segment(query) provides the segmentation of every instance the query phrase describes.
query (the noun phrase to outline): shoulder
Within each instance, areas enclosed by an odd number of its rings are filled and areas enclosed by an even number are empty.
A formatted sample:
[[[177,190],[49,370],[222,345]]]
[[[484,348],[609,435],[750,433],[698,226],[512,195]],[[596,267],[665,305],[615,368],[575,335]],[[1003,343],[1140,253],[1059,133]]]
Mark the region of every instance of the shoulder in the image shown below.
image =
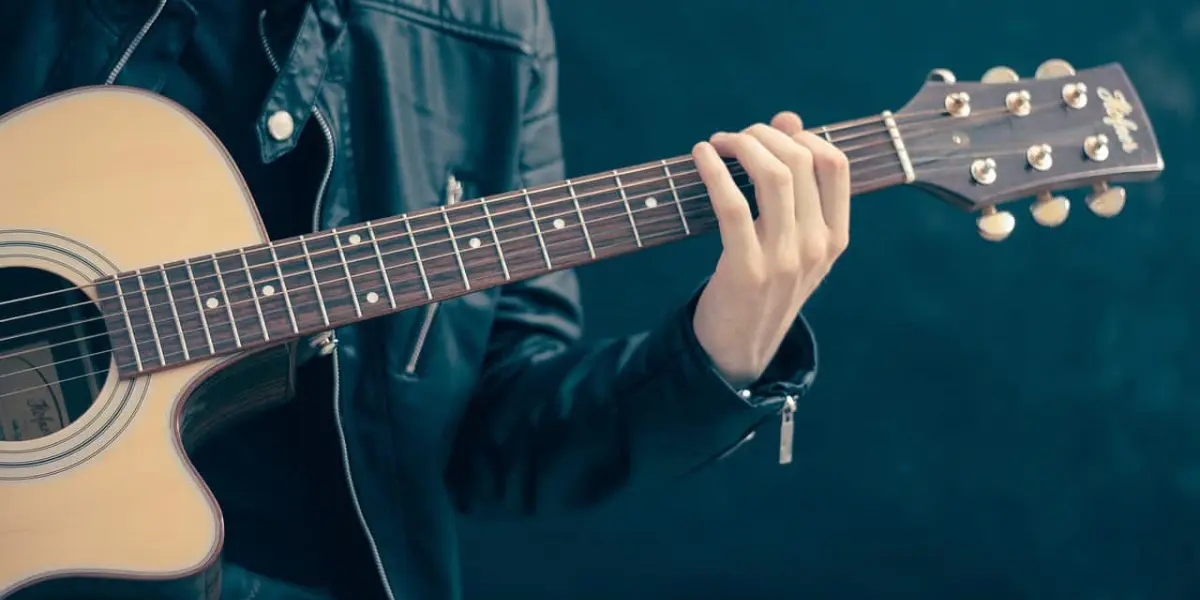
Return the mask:
[[[348,0],[352,10],[380,11],[453,33],[500,43],[531,55],[553,53],[553,34],[546,0]]]

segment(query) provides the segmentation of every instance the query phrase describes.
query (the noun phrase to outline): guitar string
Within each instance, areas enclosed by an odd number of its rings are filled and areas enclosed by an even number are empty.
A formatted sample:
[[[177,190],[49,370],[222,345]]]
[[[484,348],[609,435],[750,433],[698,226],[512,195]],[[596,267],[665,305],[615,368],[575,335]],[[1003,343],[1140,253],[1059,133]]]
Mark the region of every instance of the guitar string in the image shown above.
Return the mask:
[[[101,355],[120,350],[131,348],[131,345],[119,345],[110,350],[95,352],[54,362],[44,366],[56,365],[64,363],[82,360],[95,356]],[[165,335],[159,336],[160,340],[178,337],[182,337],[185,339],[180,340],[181,345],[187,343],[186,334],[204,330],[204,328],[192,328],[178,333],[169,333]],[[352,282],[354,277],[370,276],[374,277],[382,275],[380,271],[371,271],[373,272],[355,274],[348,278],[342,278],[321,282],[327,285],[332,283],[345,282]],[[235,317],[231,325],[228,321],[217,325],[228,325],[232,328],[236,328],[239,322],[248,323],[254,322],[259,316],[256,311],[255,315],[250,315],[239,318]],[[671,222],[673,223],[679,221],[678,217],[673,214],[672,216],[652,220],[643,224],[643,226],[652,225],[656,223]],[[512,252],[509,256],[519,256],[527,254],[535,256],[540,252],[540,247],[535,247],[524,251]],[[262,316],[271,315],[276,315],[294,310],[295,304],[292,309],[282,308],[264,311]],[[0,379],[22,373],[36,370],[41,367],[36,367],[0,374]],[[696,219],[692,222],[699,222],[703,226],[712,224],[715,220],[713,217],[703,216]],[[680,203],[703,199],[707,199],[707,195],[699,195],[680,198]],[[675,201],[669,201],[664,205],[636,209],[635,213],[671,205]],[[455,256],[454,252],[423,259],[429,261],[441,258],[446,258]],[[624,213],[621,214],[609,215],[596,220],[618,219],[626,217]],[[551,246],[561,245],[569,243],[579,243],[577,239],[556,242],[552,242],[547,245]],[[962,167],[943,167],[936,169],[926,171],[928,172],[934,172],[954,170]],[[476,266],[480,264],[487,265],[491,265],[494,261],[489,259],[472,263],[468,263],[472,266]],[[538,236],[535,234],[530,234],[509,240],[513,242],[523,239],[531,239]],[[410,283],[418,280],[421,278],[405,278],[395,282],[399,284]],[[664,234],[653,234],[647,237],[651,239],[665,235],[677,235],[677,232],[668,232]],[[168,356],[183,355],[182,350],[164,353],[164,358]],[[495,244],[489,243],[473,249],[483,249],[493,247]],[[77,341],[91,337],[96,337],[108,334],[96,334],[71,341]],[[306,302],[298,305],[302,307],[317,304],[316,302]],[[251,302],[251,300],[244,300],[233,304],[246,304]],[[1004,155],[993,152],[986,155],[989,156],[1001,156]],[[198,312],[192,312],[180,317],[198,315]],[[738,187],[749,187],[752,183],[746,183]],[[694,183],[686,187],[695,187],[702,184]],[[12,357],[13,355],[0,356],[0,359]],[[58,381],[67,381],[73,378],[59,379]],[[0,398],[2,398],[10,394],[0,394]],[[586,254],[585,250],[575,254]],[[386,312],[371,316],[382,316]],[[149,323],[142,324],[142,327],[149,326]],[[936,160],[928,160],[925,162],[936,162]],[[1018,151],[1009,151],[1010,155]],[[409,265],[415,265],[415,262],[405,264]],[[307,286],[308,290],[314,286]],[[1021,154],[1025,150],[1019,150]],[[211,326],[207,329],[211,330]]]
[[[270,310],[263,311],[258,298],[253,297],[238,301],[234,301],[230,302],[230,298],[227,294],[225,298],[227,305],[234,306],[253,303],[256,304],[256,314],[247,317],[239,318],[235,315],[232,321],[232,326],[236,331],[239,321],[253,321],[256,315],[260,317],[260,321],[259,326],[261,327],[267,315],[274,315],[285,310],[290,313],[289,316],[294,323],[294,315],[295,305],[289,305],[286,309]],[[326,285],[343,281],[348,281],[353,285],[353,278],[365,275],[373,275],[378,274],[373,270],[369,273],[360,273],[356,274],[350,273],[348,278],[340,277],[326,281],[322,281],[317,277],[311,277],[315,284],[307,286],[302,286],[295,289],[295,291],[299,291],[307,289],[314,289],[320,284]],[[169,332],[161,335],[156,335],[160,347],[163,340],[179,337],[185,338],[180,343],[186,343],[186,333],[177,323],[175,329],[178,333],[169,331],[172,329],[169,325],[163,328]],[[155,317],[151,311],[147,311],[147,316],[156,320],[153,326],[149,321],[132,325],[131,323],[131,333],[136,334],[137,328],[153,327],[160,324],[161,318]],[[173,307],[172,312],[172,316],[177,320],[198,316],[202,316],[203,310],[183,312],[181,311],[177,312]],[[53,344],[50,346],[64,345],[70,343],[106,335],[108,333],[99,333],[81,337],[74,340],[70,340]],[[462,252],[456,252],[433,256],[424,257],[422,261],[430,261],[453,256],[461,256]],[[536,233],[530,235],[522,236],[507,240],[510,244],[525,238],[539,237]],[[0,356],[0,358],[9,358],[35,350],[30,348],[30,350],[20,351],[3,356]],[[346,263],[372,260],[379,257],[367,256],[350,261]],[[395,269],[416,264],[416,261],[397,265],[393,265],[389,268]],[[569,212],[565,212],[543,217],[543,219],[549,219],[560,215],[564,216],[574,214]],[[118,345],[112,350],[129,349],[132,345]],[[679,187],[684,189],[702,184],[697,182],[690,184],[686,184]],[[395,251],[391,251],[386,254],[411,251],[411,248],[406,248]],[[656,192],[651,192],[641,196],[635,196],[634,200],[648,197]],[[621,218],[622,215],[611,215],[602,219],[597,219],[597,221],[609,218]],[[393,283],[400,285],[411,282],[404,279]],[[331,265],[316,270],[321,270],[329,268],[336,268],[342,265]],[[154,306],[162,306],[170,303],[162,303],[157,305],[152,304],[148,307],[152,310]],[[428,280],[423,273],[420,280],[428,283]],[[392,284],[390,276],[385,284]],[[489,243],[481,247],[490,247],[494,244]],[[939,159],[935,159],[931,161],[927,160],[924,162],[935,162]],[[642,223],[643,228],[651,223]],[[434,243],[447,243],[447,240]],[[26,334],[20,334],[12,337],[19,337]],[[298,305],[303,308],[307,303]],[[497,229],[503,229],[512,226],[506,226]],[[655,208],[658,206],[650,206],[647,208]],[[872,182],[866,182],[868,186]],[[577,242],[579,240],[567,240]],[[702,194],[701,198],[706,197]],[[306,272],[305,277],[309,276]],[[271,282],[275,281],[272,277]],[[428,246],[433,244],[424,244]],[[664,190],[655,190],[658,191],[666,191]],[[466,269],[464,264],[463,270]],[[640,208],[637,212],[641,212]],[[355,289],[351,286],[351,290]],[[243,327],[246,324],[242,323]],[[386,273],[386,270],[382,272]],[[136,335],[131,337],[137,337]]]
[[[316,277],[310,277],[311,273],[309,270],[304,273],[294,273],[285,275],[285,277],[301,275],[316,280],[313,285],[302,286],[289,291],[289,294],[294,291],[300,291],[308,289],[314,289],[318,283],[326,285],[348,280],[348,278],[340,277],[330,280],[322,281]],[[78,320],[68,324],[45,328],[32,332],[15,335],[0,339],[0,341],[7,341],[29,335],[76,324],[99,320],[104,317],[93,317],[93,318]],[[660,189],[626,198],[631,200],[645,199],[658,194],[670,191],[665,189]],[[421,257],[421,262],[423,263],[442,258],[450,257],[463,254],[461,252],[453,253],[454,252],[440,255]],[[244,300],[229,302],[226,303],[235,306],[260,302],[260,298],[252,297]],[[541,220],[549,220],[559,216],[574,216],[576,213],[569,211],[552,214],[538,218]],[[186,318],[200,315],[203,311],[191,311],[185,312],[173,313],[173,316],[177,316],[181,318]],[[351,260],[345,261],[347,265],[352,263],[377,260],[379,257],[372,255]],[[418,249],[419,248],[436,244],[443,244],[451,242],[451,238],[447,237],[446,239],[417,245]],[[384,252],[383,255],[388,255],[412,251],[412,247],[406,247],[401,249]],[[685,189],[702,185],[702,182],[695,182],[688,184],[677,186],[676,194],[680,189]],[[506,240],[510,244],[523,239],[537,237],[537,233]],[[393,269],[416,265],[416,261],[406,262],[406,263],[388,266],[388,268]],[[937,162],[945,158],[932,158],[932,159],[917,160],[918,165],[923,166],[924,163]],[[314,269],[317,271],[328,270],[326,269],[343,267],[341,263],[334,265],[328,265]],[[150,327],[152,323],[148,322],[132,325],[135,334],[138,328]],[[169,306],[170,302],[149,305],[148,316],[153,317],[150,313],[154,307]],[[0,359],[5,358],[10,358],[31,351],[27,350],[5,355],[0,355]],[[597,222],[611,218],[620,218],[627,215],[623,214],[613,215],[599,219],[593,219],[593,222]],[[168,334],[158,336],[159,340],[168,339],[179,336],[175,333],[166,333]],[[528,225],[525,223],[518,223],[495,228],[501,230],[524,225]],[[862,182],[859,184],[868,186],[889,178],[884,177],[873,181]],[[77,341],[101,336],[107,334],[93,334],[72,340]],[[243,289],[249,287],[249,284],[244,286],[232,286],[227,289]],[[268,310],[263,313],[264,318],[266,314],[274,314],[279,311],[272,311]],[[399,285],[411,282],[404,280],[394,282]],[[608,204],[617,204],[625,202],[625,199],[621,201],[614,201]],[[706,198],[708,195],[701,195],[692,199],[697,199]],[[118,346],[113,350],[127,348],[130,346]],[[351,278],[361,276],[364,274],[351,274]],[[61,345],[72,342],[69,340],[54,345]],[[264,283],[274,282],[275,277],[271,277],[269,282],[264,280]],[[983,152],[988,151],[985,149],[976,149],[977,152]],[[163,319],[155,318],[156,325]],[[468,237],[464,236],[454,235],[455,240],[461,237]],[[494,244],[489,243],[485,246],[479,247],[490,247]],[[258,314],[256,309],[256,314],[247,318],[252,319]],[[423,276],[419,279],[427,281],[427,279]],[[287,310],[293,310],[296,306],[292,306]],[[229,298],[228,294],[225,294],[227,302]],[[233,323],[236,325],[238,321],[236,318]],[[306,304],[300,304],[301,308]],[[929,170],[924,170],[927,172],[933,172]],[[386,237],[380,239],[385,241]],[[649,224],[644,223],[643,227]],[[638,213],[642,210],[638,208]],[[486,232],[482,232],[486,237]],[[177,307],[179,302],[175,302]],[[577,242],[579,240],[570,240]],[[656,206],[649,208],[656,208]]]
[[[642,186],[671,180],[698,172],[696,170],[676,172],[669,177],[658,177],[641,180],[624,185],[588,191],[570,198],[558,199],[540,204],[541,208],[620,190],[635,186]],[[398,217],[355,225],[351,225],[342,230],[304,238],[304,242],[318,241],[336,235],[365,231],[368,226],[374,227],[383,224],[395,223],[404,218],[423,218],[441,215],[439,211],[426,209]],[[286,264],[340,251],[335,247],[279,260],[278,263],[272,261],[245,266],[250,269]],[[17,315],[0,319],[0,323],[9,322],[91,304],[91,300]],[[34,299],[51,295],[69,293],[96,286],[97,282],[62,290],[51,291],[0,302],[0,306],[6,304]],[[115,285],[121,291],[112,298],[122,298],[167,288],[168,284],[152,286],[139,285],[137,290],[128,292],[123,291],[123,286]],[[852,160],[852,164],[893,157],[896,152],[891,151],[877,154],[858,157]],[[640,171],[663,168],[663,164],[670,165],[670,161],[662,161],[658,163],[622,173],[624,175]],[[845,149],[851,151],[868,147],[894,144],[889,136],[889,139]],[[490,214],[492,218],[501,217],[507,214],[524,213],[527,209],[523,207],[509,210],[503,210]],[[478,207],[476,201],[446,207],[446,212]],[[162,274],[164,282],[167,281],[164,265],[157,268],[150,268],[139,274],[143,275]],[[605,175],[597,175],[590,179],[572,180],[571,185],[580,185],[607,178]],[[447,229],[444,225],[413,230],[411,234],[416,234]],[[916,131],[917,136],[910,135],[910,140],[923,138],[934,133],[934,130],[922,129]],[[267,247],[278,249],[301,241],[297,238],[295,241],[289,240],[279,244],[268,244]],[[386,241],[397,238],[410,236],[409,232],[406,232],[380,238],[376,241]],[[487,219],[488,215],[461,220],[459,226],[472,222]],[[215,272],[211,275],[189,278],[198,282],[219,277]],[[745,174],[738,164],[731,168],[731,174],[736,177]],[[74,325],[80,322],[69,323],[36,331],[31,334]],[[138,274],[120,276],[114,279],[124,282],[136,278]],[[620,200],[587,207],[592,210],[620,202]],[[499,196],[486,199],[489,204],[506,200]],[[250,285],[249,284],[232,286],[225,291],[239,290]],[[445,239],[426,243],[426,245],[450,242],[450,236]],[[525,194],[519,193],[506,198],[510,200],[522,198]],[[674,159],[676,165],[689,161],[689,158]],[[321,267],[317,270],[340,267],[339,264]],[[875,169],[895,166],[890,164],[876,165]],[[886,134],[886,131],[870,132],[871,135]],[[197,264],[214,262],[206,258]],[[531,193],[542,193],[548,189],[535,190]],[[169,303],[159,303],[148,307],[162,306]],[[235,255],[228,255],[220,258],[230,258]],[[12,338],[0,338],[1,342]],[[215,269],[220,265],[214,264]]]
[[[0,343],[23,337],[34,335],[85,323],[102,320],[104,316],[97,316],[48,327],[0,338]],[[15,316],[0,320],[0,323],[51,313],[92,303],[85,301],[61,307],[56,307]],[[668,188],[656,189],[638,196],[635,191],[633,199],[641,199],[660,194],[677,193],[679,189],[702,185],[702,181],[678,184],[674,192]],[[391,240],[401,238],[407,238],[411,241],[416,240],[406,232],[388,235],[370,240],[374,245]],[[304,260],[340,251],[336,247],[331,249],[311,252],[306,255],[294,258],[294,260]],[[564,212],[538,216],[539,221],[551,220],[556,217],[569,216],[576,217],[579,211],[568,210]],[[366,223],[356,227],[352,226],[338,232],[338,235],[365,231],[374,224]],[[599,208],[625,203],[631,198],[627,195],[624,199],[614,200],[589,207],[593,211]],[[415,245],[418,251],[424,247],[451,242],[451,235],[443,239],[421,243]],[[498,231],[529,225],[525,222],[510,224],[493,227],[489,224],[488,230],[485,235],[493,229]],[[871,155],[851,161],[852,165],[856,162],[865,162],[881,157],[888,157],[893,154],[889,153]],[[227,286],[223,291],[225,296],[231,291],[239,291],[250,287],[250,283]],[[311,271],[324,271],[343,267],[343,261],[340,261],[336,264],[316,267]],[[359,262],[375,260],[379,257],[373,255],[356,259],[344,261],[346,266]],[[893,169],[899,166],[889,163],[875,166],[864,169],[869,172],[882,169]],[[526,207],[518,209],[500,211],[491,215],[493,217],[514,213],[526,213]],[[650,179],[632,184],[628,187],[656,184],[664,180],[664,179]],[[402,249],[382,252],[383,256],[404,252],[413,251],[411,243],[410,246]],[[149,311],[157,307],[171,306],[172,302],[168,301],[148,305],[144,307]],[[412,234],[443,230],[445,226],[413,230]],[[682,171],[672,175],[671,180],[688,175],[694,174],[698,171]],[[144,286],[147,292],[166,288],[167,284],[156,286]],[[201,281],[218,276],[215,274],[191,278],[190,280]],[[234,302],[234,306],[244,303],[252,303],[256,301],[255,296],[242,301]],[[605,192],[605,190],[577,195],[576,197],[585,197]],[[274,266],[274,263],[263,263],[250,266],[250,268]],[[159,271],[149,271],[150,274],[157,273],[163,275],[164,281],[168,280],[164,269]],[[150,327],[150,322],[132,325],[133,330],[139,327]],[[415,264],[414,262],[397,265],[393,265],[389,268],[398,268]],[[469,219],[463,220],[460,225],[467,222],[487,219],[486,214],[484,218]],[[140,290],[132,292],[121,292],[121,296],[127,296],[131,294],[140,294]],[[199,310],[182,314],[183,317],[199,314]],[[433,260],[440,257],[423,257],[422,262]],[[315,286],[306,286],[288,292],[309,289]],[[291,259],[283,259],[278,262],[281,267]],[[730,173],[735,177],[743,173],[736,169],[732,170],[737,172]],[[928,136],[917,135],[911,139],[918,140]],[[0,355],[0,359],[15,356],[10,353],[9,355]],[[560,202],[546,202],[543,207],[558,203]],[[454,240],[466,236],[452,235]],[[309,270],[305,270],[305,275],[313,274]],[[606,192],[611,192],[617,188],[609,188]],[[285,277],[298,275],[293,273],[283,276]],[[923,149],[918,143],[914,148]],[[270,282],[274,281],[276,277],[269,277]],[[948,149],[961,149],[956,146]],[[214,263],[214,269],[220,266]],[[875,182],[864,182],[869,185]],[[864,171],[860,170],[856,173],[860,174]],[[98,334],[82,338],[94,337]],[[246,270],[239,267],[238,271]],[[592,223],[598,220],[592,218]],[[508,240],[510,243],[517,240]],[[248,281],[252,278],[248,277]],[[253,293],[257,296],[257,292]]]
[[[109,350],[99,351],[55,361],[41,366],[0,373],[0,380],[28,372],[36,371],[46,367],[86,360],[93,357],[111,354],[117,350],[128,349],[131,345],[121,345]],[[93,376],[89,374],[84,374],[64,378],[50,379],[43,378],[43,384],[23,388],[11,391],[0,393],[0,400],[7,397],[42,388],[51,383],[60,384]],[[715,217],[703,216],[691,222],[698,223],[702,226],[707,226],[716,222]],[[651,220],[646,224],[651,225],[655,223],[675,222],[679,220],[677,214],[672,216]],[[540,251],[540,247],[530,249],[524,252],[515,252],[516,255],[537,255]],[[660,236],[668,236],[677,232],[668,232],[664,234],[652,234],[642,239],[654,239]],[[699,199],[706,199],[707,195],[682,198],[682,202],[691,201]],[[181,351],[164,352],[164,357],[172,357],[183,354],[182,350]],[[258,314],[240,318],[245,322],[252,322],[257,320]],[[627,216],[623,212],[622,214],[606,216],[602,219],[623,218]],[[550,243],[551,246],[569,243],[578,243],[578,239],[565,242]],[[192,328],[184,333],[203,331],[204,328]],[[281,309],[269,312],[272,314],[280,314],[288,309]],[[958,167],[944,167],[935,171],[958,169]],[[332,280],[324,283],[334,283],[338,281],[347,281],[346,277],[339,280]],[[535,233],[518,239],[525,239],[536,237]],[[377,316],[384,316],[388,312],[384,312],[367,318],[373,318]],[[740,184],[739,188],[746,188],[753,184]],[[300,305],[307,306],[316,304],[316,302],[309,302]],[[231,327],[235,326],[239,319],[235,318]],[[492,264],[491,260],[481,261],[481,263]],[[581,251],[575,254],[588,254],[588,251]],[[450,257],[454,254],[446,254],[439,257]],[[174,337],[179,337],[179,334],[168,334]],[[650,210],[645,207],[636,211]],[[478,249],[492,246],[490,243],[489,246],[482,246]],[[218,325],[227,325],[227,321]],[[3,355],[0,359],[9,358]],[[417,278],[409,278],[411,282]],[[185,338],[181,343],[187,343]],[[379,275],[376,271],[373,275]],[[358,276],[368,275],[364,273]],[[654,208],[661,208],[661,205]],[[198,313],[188,313],[193,315]]]
[[[528,189],[491,196],[449,206],[423,209],[374,221],[371,225],[390,225],[408,219],[439,215],[444,210],[449,213],[474,208],[481,204],[491,204],[523,198],[527,194],[539,194],[587,184],[612,178],[614,171],[607,171],[583,176],[532,190]],[[624,170],[618,169],[614,172],[619,176],[628,176],[694,161],[686,155],[654,162]],[[863,128],[885,122],[885,117],[873,116],[853,120],[834,125],[806,131],[813,134]],[[0,301],[0,306],[31,300],[50,295],[71,293],[80,289],[94,288],[99,282],[92,282],[69,289],[50,291],[18,298]],[[939,123],[944,121],[945,115],[944,111],[927,110],[893,116],[899,129],[899,122],[912,120],[925,114],[940,114],[942,118],[926,119],[913,124]],[[864,131],[828,140],[834,143],[874,135],[887,135],[888,129]],[[877,146],[892,146],[895,142],[889,137],[883,140],[846,148],[845,152]],[[326,240],[343,232],[324,231],[316,235],[304,236],[304,242],[313,242]],[[957,118],[959,122],[994,113],[1008,113],[1004,107],[978,111],[967,117]],[[301,243],[298,237],[268,244],[277,250]],[[591,191],[574,197],[582,198],[616,191],[621,188],[614,186]],[[638,185],[671,179],[665,176],[642,180],[632,185]],[[878,155],[865,157],[861,161],[892,156],[894,151]],[[564,202],[570,202],[572,198],[563,198],[546,203],[541,206]],[[91,303],[81,302],[58,308],[64,309]],[[269,262],[249,266],[253,268],[273,265]],[[426,230],[415,230],[414,234],[443,228],[434,227]],[[136,292],[121,292],[121,296],[141,293],[140,289]],[[25,315],[0,320],[0,324]],[[125,275],[118,278],[127,279],[137,275]],[[215,274],[196,279],[216,278]],[[321,252],[335,252],[337,248],[332,248]],[[301,260],[303,255],[286,260]],[[523,208],[506,212],[524,212]],[[671,177],[677,177],[687,173],[680,173]],[[506,213],[493,213],[495,217]],[[158,286],[147,291],[166,287]],[[928,130],[917,130],[921,133]]]
[[[62,324],[0,338],[0,342],[7,342],[24,337],[82,324],[104,320],[104,315],[77,320]],[[14,357],[52,347],[74,343],[107,335],[107,332],[78,337],[46,346],[41,346],[11,353],[0,355],[0,360]],[[629,201],[643,200],[661,195],[672,195],[670,188],[663,188],[626,196]],[[504,237],[500,240],[503,245],[538,238],[537,232],[513,237]],[[611,219],[623,219],[628,217],[626,212],[588,219],[587,223],[592,225]],[[577,217],[577,213],[572,210],[537,217],[539,221],[550,221],[557,217]],[[443,258],[456,257],[456,252],[429,256],[423,255],[420,261],[422,265]],[[674,193],[681,193],[692,188],[703,187],[703,182],[693,182],[676,185]],[[523,222],[496,226],[495,230],[499,232],[520,227],[532,227],[529,223]],[[378,257],[373,253],[369,256],[347,260],[344,264],[351,265],[368,261],[377,262]],[[300,277],[314,279],[312,272],[307,269],[293,273],[285,273],[284,278]],[[381,251],[380,254],[385,257],[413,251],[411,245],[400,249]],[[342,261],[332,265],[314,266],[313,271],[318,273],[332,269],[342,270]],[[394,287],[414,282],[420,282],[424,277],[390,280]],[[450,237],[439,241],[419,243],[416,247],[418,249],[450,243]],[[708,198],[707,193],[695,196],[682,197],[678,200],[681,204]],[[494,242],[484,242],[478,247],[468,248],[457,254],[463,255],[472,250],[480,250],[495,246]],[[296,287],[288,286],[288,293],[291,294],[316,288],[314,284]],[[417,265],[416,260],[387,266],[388,271]],[[238,307],[255,303],[253,298],[228,302],[229,306]],[[316,279],[324,286],[349,280],[345,276],[326,280]],[[182,319],[199,315],[200,311],[181,312],[177,315]],[[227,287],[226,291],[247,289],[250,285],[232,285]],[[149,305],[148,309],[152,310],[157,307],[165,307],[171,305],[169,301]],[[408,233],[397,236],[383,236],[374,241],[385,241],[394,237],[409,238]],[[133,324],[133,330],[142,329],[150,326],[149,322]],[[160,340],[178,337],[178,333],[169,333],[159,336]],[[657,208],[674,205],[676,200],[672,199],[652,208]],[[865,182],[866,185],[900,176],[881,178]],[[623,204],[625,200],[616,200],[600,206]],[[630,208],[635,215],[650,208]],[[315,304],[314,303],[293,304],[293,309]],[[272,277],[269,281],[255,282],[261,284],[273,283],[278,277]],[[558,244],[574,242],[579,243],[582,239],[572,239]],[[749,187],[753,183],[739,184],[739,189]],[[264,316],[275,314],[279,311],[264,311]],[[677,222],[681,221],[676,213],[670,218]],[[248,322],[246,317],[235,320],[235,324],[244,321]],[[40,311],[44,313],[55,312],[57,308]],[[517,253],[505,252],[506,259]],[[640,225],[645,227],[656,223],[652,221]],[[369,273],[358,273],[351,276],[360,277]],[[491,231],[491,227],[483,234],[485,238]],[[455,234],[454,238],[469,237]],[[368,274],[378,274],[377,269]],[[346,230],[339,233],[351,232],[356,230]],[[582,227],[578,223],[570,227]],[[118,346],[120,350],[130,346]],[[177,300],[174,304],[178,305],[182,302]],[[37,313],[31,313],[23,316],[30,316]],[[204,277],[196,277],[197,281]],[[413,230],[418,233],[423,230]],[[147,289],[154,289],[154,285]],[[894,164],[888,167],[895,168]],[[90,304],[89,301],[81,304]],[[319,253],[311,253],[315,256]],[[494,262],[489,260],[488,264]],[[693,222],[689,220],[689,225]]]

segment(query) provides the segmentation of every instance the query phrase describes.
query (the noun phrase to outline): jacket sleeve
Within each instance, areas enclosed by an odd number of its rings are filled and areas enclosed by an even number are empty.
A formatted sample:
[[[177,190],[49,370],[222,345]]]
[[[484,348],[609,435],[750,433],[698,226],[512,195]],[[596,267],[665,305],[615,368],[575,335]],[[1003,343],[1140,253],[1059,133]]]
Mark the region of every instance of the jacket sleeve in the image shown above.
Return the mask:
[[[732,388],[715,369],[694,335],[692,317],[698,293],[654,330],[630,336],[581,343],[582,318],[578,284],[574,272],[562,271],[504,287],[501,292],[480,382],[458,431],[446,478],[460,510],[473,513],[531,514],[587,507],[635,483],[666,480],[689,472],[731,452],[765,422],[779,423],[780,413],[806,392],[816,371],[816,348],[806,321],[798,319],[762,379],[742,391]],[[521,186],[532,186],[565,178],[557,114],[556,57],[544,4],[539,0],[539,51],[521,136]]]

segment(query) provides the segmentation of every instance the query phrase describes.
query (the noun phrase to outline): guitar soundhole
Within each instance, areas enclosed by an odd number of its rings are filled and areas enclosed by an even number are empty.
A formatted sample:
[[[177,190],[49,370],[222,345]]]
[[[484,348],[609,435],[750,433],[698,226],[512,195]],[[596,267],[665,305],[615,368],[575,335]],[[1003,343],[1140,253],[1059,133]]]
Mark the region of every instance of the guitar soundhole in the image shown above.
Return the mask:
[[[110,362],[110,345],[99,310],[85,294],[68,281],[52,273],[23,267],[0,268],[0,442],[27,441],[47,436],[68,426],[90,408],[105,382]]]

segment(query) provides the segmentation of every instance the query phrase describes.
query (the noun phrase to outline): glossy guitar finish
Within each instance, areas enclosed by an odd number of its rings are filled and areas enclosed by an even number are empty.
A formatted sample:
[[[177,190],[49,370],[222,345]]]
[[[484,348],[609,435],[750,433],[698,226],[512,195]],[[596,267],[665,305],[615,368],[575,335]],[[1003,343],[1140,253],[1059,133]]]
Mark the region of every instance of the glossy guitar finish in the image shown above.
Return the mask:
[[[70,375],[69,360],[0,372],[0,404],[38,389],[28,407],[32,426],[46,425],[48,402],[92,380],[91,405],[47,435],[6,442],[0,422],[0,599],[20,589],[57,598],[53,580],[83,577],[125,581],[178,580],[208,576],[224,536],[218,506],[186,458],[185,447],[229,419],[268,406],[290,394],[292,350],[304,336],[513,281],[712,231],[716,223],[690,159],[681,157],[269,244],[244,183],[220,144],[199,121],[174,104],[150,93],[123,88],[88,88],[41,100],[0,119],[0,282],[14,271],[55,275],[84,300],[52,310],[22,312],[24,304],[59,292],[0,284],[0,366],[31,355],[23,340],[44,330],[18,323],[60,310],[94,313],[61,326],[95,330],[57,343],[81,345],[80,365],[95,357],[100,376]],[[1092,211],[1112,217],[1125,199],[1105,182],[1154,178],[1164,167],[1147,115],[1120,66],[1110,65],[1077,73],[1062,61],[1050,61],[1035,80],[1020,80],[1007,68],[992,69],[982,82],[958,82],[941,69],[902,110],[814,129],[849,156],[855,194],[910,183],[979,216],[983,237],[998,241],[1011,233],[1016,218],[997,206],[1037,194],[1032,217],[1044,226],[1061,223],[1067,208],[1050,191],[1083,186],[1097,187]]]

